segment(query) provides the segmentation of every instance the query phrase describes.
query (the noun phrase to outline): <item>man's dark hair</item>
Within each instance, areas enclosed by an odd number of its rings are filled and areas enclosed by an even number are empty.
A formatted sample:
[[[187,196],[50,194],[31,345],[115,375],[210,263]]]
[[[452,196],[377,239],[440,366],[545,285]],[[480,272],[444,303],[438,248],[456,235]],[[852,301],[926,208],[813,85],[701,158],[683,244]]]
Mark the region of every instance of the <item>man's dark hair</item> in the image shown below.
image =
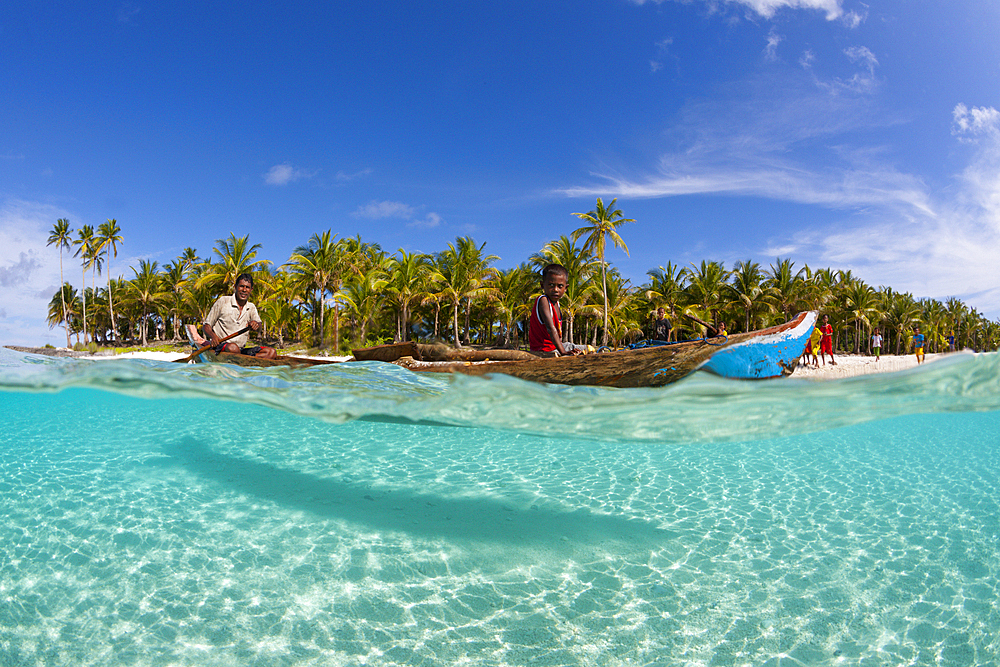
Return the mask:
[[[552,263],[545,267],[542,272],[542,280],[543,282],[550,277],[554,275],[562,275],[568,277],[569,274],[567,269],[560,264]]]
[[[242,281],[248,282],[251,289],[253,288],[254,282],[252,276],[248,273],[241,273],[237,278],[234,285],[238,285]]]

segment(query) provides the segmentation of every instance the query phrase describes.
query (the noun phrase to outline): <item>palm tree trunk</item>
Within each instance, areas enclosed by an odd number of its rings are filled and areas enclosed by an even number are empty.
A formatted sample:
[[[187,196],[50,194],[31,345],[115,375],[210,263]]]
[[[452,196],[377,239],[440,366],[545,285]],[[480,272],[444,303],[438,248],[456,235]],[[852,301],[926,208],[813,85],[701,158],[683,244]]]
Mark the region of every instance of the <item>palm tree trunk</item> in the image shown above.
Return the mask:
[[[115,321],[113,306],[110,271],[109,269],[108,280],[108,286],[109,314],[111,322],[112,335],[115,345],[119,345],[119,337]]]
[[[453,306],[453,330],[455,346],[460,348],[462,345],[459,334],[458,319],[458,314],[460,299],[455,299]]]
[[[339,307],[335,297],[333,303],[333,314],[334,318],[333,331],[333,337],[334,339],[333,344],[335,351],[339,353]]]
[[[601,260],[602,268],[602,283],[604,303],[603,309],[604,311],[604,328],[602,336],[602,345],[607,347],[608,337],[608,328],[609,324],[608,319],[608,303],[606,277],[606,267],[603,256],[599,259]]]
[[[323,348],[325,347],[325,312],[324,303],[325,289],[320,286],[318,290],[319,294],[318,302],[319,312],[319,343],[318,347]]]
[[[71,344],[69,328],[69,323],[67,315],[65,297],[65,292],[64,288],[65,282],[63,276],[62,247],[60,245],[60,293],[62,305],[63,323],[66,335],[67,348],[71,348]]]
[[[83,309],[83,339],[85,345],[87,342],[87,327],[86,304],[85,279],[85,263],[82,268],[82,288],[81,292]]]

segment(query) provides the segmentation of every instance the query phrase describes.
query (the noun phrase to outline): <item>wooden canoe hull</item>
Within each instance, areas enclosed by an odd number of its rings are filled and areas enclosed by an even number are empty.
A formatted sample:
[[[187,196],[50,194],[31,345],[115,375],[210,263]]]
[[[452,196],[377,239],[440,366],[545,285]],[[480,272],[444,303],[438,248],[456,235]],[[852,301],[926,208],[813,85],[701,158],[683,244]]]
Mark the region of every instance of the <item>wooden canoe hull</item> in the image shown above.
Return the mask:
[[[282,366],[296,368],[302,368],[328,364],[339,363],[333,360],[323,360],[286,356],[279,356],[274,360],[260,358],[234,353],[227,353],[217,354],[207,350],[200,355],[198,361],[233,364],[244,367],[269,367]]]
[[[685,342],[633,350],[624,350],[599,354],[532,359],[523,361],[457,362],[422,362],[407,358],[399,359],[396,363],[416,372],[443,372],[473,375],[503,374],[531,381],[558,384],[628,388],[664,386],[676,381],[701,368],[729,378],[756,379],[786,375],[790,373],[804,350],[806,341],[815,323],[817,313],[809,311],[800,314],[791,321],[768,329],[705,340]],[[721,354],[716,364],[711,361]]]
[[[790,375],[794,370],[816,323],[817,315],[816,311],[807,311],[784,325],[759,331],[752,336],[733,341],[711,356],[702,369],[724,377],[736,379],[765,379]]]

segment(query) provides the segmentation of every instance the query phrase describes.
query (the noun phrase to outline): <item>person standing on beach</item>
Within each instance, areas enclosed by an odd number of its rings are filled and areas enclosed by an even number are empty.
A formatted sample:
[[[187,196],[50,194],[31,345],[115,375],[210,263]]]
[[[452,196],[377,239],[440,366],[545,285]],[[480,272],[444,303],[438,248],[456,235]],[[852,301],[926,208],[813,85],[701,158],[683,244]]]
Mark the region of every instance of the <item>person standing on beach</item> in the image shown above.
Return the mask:
[[[918,364],[924,362],[924,347],[925,337],[920,331],[920,326],[915,326],[914,330],[915,332],[912,338],[915,353]]]
[[[819,328],[821,333],[820,356],[823,360],[823,365],[825,366],[825,358],[828,353],[830,355],[831,365],[836,365],[832,351],[833,347],[832,342],[833,328],[829,321],[828,315],[823,315],[823,324]]]
[[[810,336],[809,346],[813,365],[817,368],[819,367],[819,361],[818,354],[822,337],[822,333],[819,328],[819,325],[815,325]]]
[[[880,351],[882,344],[883,338],[878,327],[877,326],[874,330],[872,337],[872,350],[877,363],[880,357]]]
[[[582,350],[577,348],[571,343],[562,342],[561,313],[558,302],[567,290],[568,272],[561,264],[550,264],[543,270],[541,283],[543,294],[536,298],[532,307],[529,322],[529,343],[532,353],[542,356],[558,356],[570,354],[581,354]]]
[[[653,333],[652,340],[669,341],[672,328],[670,320],[665,317],[665,309],[661,307],[657,309],[657,316],[653,324]]]
[[[256,306],[248,300],[253,287],[253,278],[245,273],[238,276],[234,294],[221,296],[213,305],[203,324],[203,334],[208,341],[214,344],[216,353],[226,352],[266,359],[274,359],[277,353],[273,348],[265,346],[246,346],[250,334],[244,333],[223,343],[222,339],[247,327],[254,331],[259,331],[262,325]]]

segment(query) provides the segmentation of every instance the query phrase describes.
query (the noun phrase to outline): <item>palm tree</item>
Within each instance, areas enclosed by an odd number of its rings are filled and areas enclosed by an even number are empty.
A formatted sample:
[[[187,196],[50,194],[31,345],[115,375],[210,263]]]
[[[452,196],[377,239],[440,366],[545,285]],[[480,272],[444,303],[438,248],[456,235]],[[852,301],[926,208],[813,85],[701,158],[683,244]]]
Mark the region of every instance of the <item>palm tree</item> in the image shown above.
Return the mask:
[[[141,344],[146,347],[148,334],[148,322],[150,315],[150,310],[164,301],[167,294],[163,289],[162,279],[158,271],[158,262],[142,259],[138,270],[132,268],[135,278],[130,281],[128,288],[129,295],[140,308],[142,313],[139,319],[141,331]]]
[[[596,209],[586,213],[576,213],[572,214],[589,223],[589,224],[572,232],[571,237],[574,242],[582,236],[588,235],[584,245],[584,249],[596,255],[601,265],[602,275],[602,292],[604,300],[604,324],[605,330],[602,337],[602,345],[607,345],[608,333],[608,305],[607,272],[605,258],[606,239],[610,237],[614,245],[624,250],[629,257],[628,248],[617,232],[617,227],[623,224],[636,221],[632,219],[625,219],[621,210],[615,208],[616,198],[605,208],[601,198],[597,198]]]
[[[188,282],[188,273],[189,269],[182,258],[178,259],[165,265],[162,277],[164,291],[167,296],[165,300],[169,307],[168,311],[172,320],[172,341],[180,340],[180,326],[181,314],[184,304],[184,292]]]
[[[363,346],[366,340],[368,330],[383,302],[383,293],[388,282],[386,271],[386,266],[376,264],[360,275],[354,276],[345,283],[341,296],[355,316],[360,331],[356,341]]]
[[[63,283],[58,295],[54,295],[50,301],[46,320],[50,328],[62,324],[68,331],[79,313],[78,307],[79,303],[76,291],[69,283]]]
[[[495,255],[484,255],[485,242],[477,247],[471,236],[456,238],[459,261],[465,265],[465,272],[470,283],[471,291],[465,295],[465,322],[463,342],[469,344],[471,308],[473,299],[485,298],[489,299],[495,297],[495,290],[490,283],[496,278],[497,270],[489,266],[500,258]]]
[[[60,263],[60,285],[65,283],[63,276],[63,249],[69,250],[71,239],[71,232],[68,219],[59,218],[53,227],[47,242],[47,246],[56,245],[59,251]],[[71,346],[70,335],[65,300],[63,300],[62,306],[63,314],[63,319],[66,336],[67,348]],[[60,289],[60,297],[64,299],[65,289]]]
[[[456,244],[448,244],[448,249],[439,253],[435,258],[432,278],[440,287],[439,295],[452,304],[452,318],[454,341],[455,347],[461,347],[462,343],[458,327],[458,311],[463,300],[468,300],[493,293],[492,289],[484,283],[495,275],[495,270],[488,267],[498,257],[491,255],[483,257],[482,253],[485,243],[477,247],[470,236],[456,239]]]
[[[285,347],[285,331],[295,326],[297,335],[297,326],[302,314],[291,304],[299,298],[297,276],[287,271],[279,270],[272,281],[268,293],[258,308],[259,313],[272,335],[277,337],[279,347]]]
[[[641,302],[636,298],[636,291],[630,287],[630,281],[621,277],[616,270],[612,270],[608,276],[608,297],[609,331],[613,345],[617,346],[623,343],[626,338],[636,338],[642,335],[639,307]]]
[[[118,244],[123,242],[120,228],[117,223],[116,219],[109,219],[98,227],[98,249],[104,249],[108,271],[108,308],[113,339],[116,345],[120,342],[114,315],[110,266],[110,259],[117,256]]]
[[[219,263],[207,263],[205,270],[198,279],[198,287],[209,286],[211,291],[217,296],[234,292],[236,278],[243,273],[251,274],[256,278],[266,278],[263,274],[272,261],[264,259],[255,259],[261,244],[249,244],[249,235],[238,237],[231,233],[229,239],[218,239],[213,251],[219,259]]]
[[[397,308],[397,329],[396,340],[401,341],[410,341],[410,312],[414,303],[424,298],[427,292],[427,278],[430,272],[430,257],[420,253],[408,253],[400,247],[396,256],[389,259],[389,278],[386,288]]]
[[[776,310],[774,294],[771,289],[767,287],[764,281],[765,277],[759,264],[748,260],[737,262],[732,272],[732,283],[727,287],[745,313],[744,331],[751,331],[758,328],[763,323],[760,315],[772,313]]]
[[[197,251],[191,247],[186,247],[178,258],[178,262],[183,265],[185,272],[192,270],[195,265],[199,263],[199,259],[197,255]]]
[[[675,321],[668,334],[668,338],[676,340],[677,325],[675,320],[684,292],[684,271],[669,261],[666,266],[661,265],[656,269],[646,271],[651,280],[645,291],[645,296],[650,302],[652,308],[662,307],[668,310],[671,320]]]
[[[953,333],[956,339],[956,349],[962,349],[961,338],[968,313],[967,306],[958,299],[953,297],[947,300],[945,304],[950,320]]]
[[[73,256],[81,256],[82,286],[81,294],[82,302],[84,342],[87,342],[87,291],[85,279],[86,268],[92,268],[94,275],[94,283],[96,287],[96,276],[101,267],[99,251],[93,227],[85,224],[78,232],[78,238],[72,244],[79,246]]]
[[[691,265],[692,269],[685,268],[682,273],[686,281],[685,292],[688,296],[689,301],[700,308],[705,315],[711,319],[711,323],[717,330],[719,322],[719,312],[723,305],[730,271],[726,270],[723,263],[703,260],[699,266]]]
[[[854,323],[854,353],[859,354],[862,339],[873,326],[873,319],[876,323],[879,318],[879,312],[877,295],[874,289],[860,280],[856,279],[843,286],[844,298],[848,316]]]
[[[896,355],[899,355],[905,333],[914,323],[918,323],[920,313],[919,306],[910,293],[892,293],[891,289],[886,291],[886,296],[889,300],[888,306],[885,310],[885,316],[888,328],[896,329]]]
[[[508,345],[512,340],[511,332],[516,321],[526,318],[530,311],[530,305],[531,295],[537,284],[537,276],[529,264],[522,264],[518,267],[499,271],[495,281],[496,295],[494,302],[500,318],[501,329],[500,340],[500,345]]]
[[[337,252],[335,238],[330,229],[320,234],[313,234],[307,245],[296,247],[286,266],[296,278],[299,285],[307,291],[314,291],[318,306],[314,314],[314,330],[318,332],[319,342],[317,347],[326,348],[325,331],[325,309],[326,293],[339,281],[338,260],[340,256]]]
[[[798,309],[805,295],[806,282],[801,278],[805,269],[798,272],[793,271],[794,263],[788,259],[784,259],[776,258],[776,264],[771,264],[764,283],[773,290],[773,294],[777,301],[778,306],[782,312],[785,320],[791,319],[791,309]],[[819,308],[820,304],[814,304],[813,309]]]

